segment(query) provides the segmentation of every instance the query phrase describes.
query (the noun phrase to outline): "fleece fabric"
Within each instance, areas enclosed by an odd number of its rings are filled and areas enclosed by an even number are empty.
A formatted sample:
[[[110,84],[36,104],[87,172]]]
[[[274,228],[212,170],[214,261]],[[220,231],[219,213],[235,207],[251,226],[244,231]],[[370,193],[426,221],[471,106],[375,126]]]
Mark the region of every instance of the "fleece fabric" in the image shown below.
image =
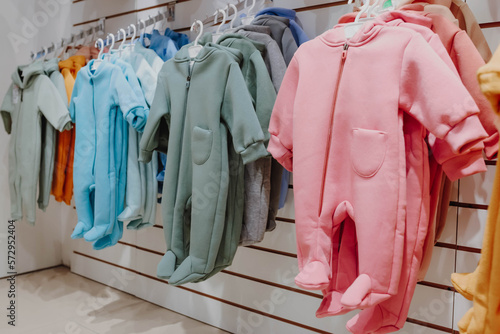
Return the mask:
[[[170,190],[163,193],[162,206],[165,238],[168,250],[158,265],[157,276],[169,279],[170,284],[177,285],[199,280],[214,270],[225,226],[239,226],[227,220],[236,210],[242,210],[244,193],[243,186],[244,165],[268,155],[264,145],[264,136],[252,105],[252,101],[239,66],[242,56],[238,50],[232,54],[207,44],[195,58],[189,58],[188,46],[183,47],[172,60],[165,64],[158,78],[158,85],[151,111],[141,143],[141,159],[146,162],[150,160],[154,149],[169,153],[166,161],[164,188]],[[227,197],[231,190],[235,190],[235,196]]]
[[[121,136],[124,141],[120,143],[119,141],[110,142],[109,145],[115,145],[115,149],[114,153],[117,164],[116,170],[119,170],[126,174],[126,182],[124,175],[122,179],[118,177],[118,185],[116,192],[111,192],[111,197],[116,196],[117,209],[120,215],[113,220],[106,224],[102,222],[94,220],[94,227],[84,235],[86,241],[96,241],[93,246],[102,248],[114,245],[122,237],[123,229],[123,223],[119,218],[122,214],[127,213],[130,205],[134,208],[140,206],[141,208],[141,191],[132,191],[141,189],[144,183],[139,174],[135,174],[131,178],[128,167],[128,161],[132,158],[128,155],[129,149],[128,145],[129,141],[128,136],[131,125],[127,125],[123,120],[117,118],[116,128],[110,131],[116,131],[115,136]],[[114,54],[110,59],[110,63],[118,66],[121,70],[134,94],[134,100],[139,102],[140,106],[145,112],[146,120],[149,110],[139,80],[132,66]],[[127,207],[123,209],[123,204],[126,198],[126,203]],[[106,157],[106,151],[102,150],[103,157]],[[132,192],[134,198],[127,198]],[[107,168],[112,168],[107,165],[101,164]],[[138,201],[135,197],[137,193],[139,196]],[[122,159],[122,166],[118,159]],[[124,220],[130,220],[129,216]],[[137,163],[136,160],[131,162]],[[123,187],[126,183],[127,187]],[[137,200],[135,203],[131,201]],[[135,142],[136,147],[138,142]]]
[[[41,147],[45,145],[42,141],[42,116],[58,131],[70,128],[71,124],[66,101],[62,100],[60,93],[51,81],[45,74],[42,62],[35,62],[29,65],[19,66],[11,76],[12,82],[3,100],[0,110],[5,129],[11,136],[9,146],[9,179],[11,210],[11,218],[17,220],[23,218],[23,212],[26,212],[26,219],[30,224],[35,224],[38,180],[40,172],[41,152]]]
[[[146,59],[141,53],[133,51],[130,49],[125,49],[121,54],[117,53],[120,59],[127,63],[131,65],[138,80],[143,93],[142,94],[146,101],[149,107],[151,105],[153,100],[156,87],[157,76],[158,74],[153,70],[152,66],[148,63]]]
[[[96,250],[115,244],[121,233],[122,224],[116,218],[123,210],[126,179],[127,148],[128,138],[127,122],[140,132],[144,128],[148,110],[144,108],[144,103],[138,100],[136,95],[119,66],[104,60],[96,69],[93,60],[78,73],[73,91],[70,107],[71,118],[76,125],[75,142],[74,179],[75,189],[75,203],[78,217],[78,221],[71,238],[80,238],[84,237],[89,241],[96,241],[93,246]]]
[[[492,55],[491,50],[482,31],[482,30],[469,6],[463,0],[421,0],[417,1],[413,0],[402,0],[399,5],[402,6],[412,3],[419,4],[426,6],[425,11],[437,14],[443,14],[443,9],[438,9],[438,7],[444,7],[455,18],[460,29],[464,30],[470,38],[485,62],[489,61]]]
[[[433,20],[431,28],[440,38],[448,52],[459,74],[463,84],[474,99],[480,111],[479,118],[484,128],[489,135],[484,142],[486,157],[493,158],[497,155],[499,137],[494,124],[495,115],[486,99],[481,93],[475,76],[477,71],[484,63],[480,55],[465,32],[450,22],[446,19],[439,15],[423,12],[424,6],[415,4],[405,6],[401,9],[406,10],[413,10]],[[451,186],[450,180],[438,181],[444,176],[439,166],[431,161],[432,184],[437,185],[442,184],[442,187],[431,187],[431,209],[432,225],[429,229],[421,268],[419,276],[419,280],[423,279],[429,267],[436,233],[443,229],[446,219],[449,203],[449,197]]]
[[[240,50],[243,59],[240,64],[242,73],[252,100],[255,111],[265,137],[265,143],[266,147],[270,136],[268,130],[269,122],[276,97],[275,91],[264,61],[261,55],[265,50],[265,45],[251,40],[240,34],[228,33],[223,35],[217,40],[216,44],[229,48]],[[248,245],[262,241],[267,226],[270,200],[271,174],[271,156],[250,163],[245,166],[245,193],[243,225],[239,244]],[[199,42],[203,46],[211,40],[212,35],[207,32]]]
[[[452,282],[455,288],[466,298],[473,301],[473,306],[459,322],[460,333],[480,333],[491,334],[500,332],[500,291],[495,279],[500,273],[499,259],[500,253],[498,246],[500,239],[499,218],[500,172],[497,166],[490,203],[488,209],[488,216],[479,265],[472,274],[452,274]],[[497,115],[496,125],[499,126],[498,117],[500,90],[500,49],[498,49],[493,56],[489,63],[479,69],[478,78],[483,92],[490,102]]]
[[[428,132],[415,119],[405,114],[403,131],[405,136],[406,158],[407,203],[406,210],[405,244],[402,270],[398,294],[372,308],[364,310],[347,323],[348,329],[354,333],[372,333],[395,331],[404,326],[416,283],[429,223],[430,197],[430,173],[427,149],[425,142]],[[432,20],[423,16],[400,11],[393,11],[378,16],[374,23],[408,28],[417,32],[422,36],[446,65],[458,76],[455,66],[438,36],[430,30]],[[355,15],[347,14],[339,20],[343,22],[353,22]],[[340,259],[345,257],[339,254]],[[431,142],[435,142],[434,138]]]
[[[158,56],[164,61],[168,60],[174,56],[178,50],[176,44],[170,37],[163,35],[156,29],[150,34],[142,34],[139,40],[139,43],[146,47],[147,40],[150,40],[149,45],[147,45],[148,48],[155,51]]]
[[[74,128],[58,133],[57,142],[57,150],[55,160],[55,165],[51,192],[56,201],[70,205],[73,194],[73,171],[74,149]],[[59,69],[64,79],[64,83],[66,91],[66,98],[69,104],[78,71],[86,64],[86,58],[83,56],[75,56],[59,62]]]
[[[145,59],[150,65],[157,75],[160,72],[164,62],[156,53],[156,52],[150,49],[144,47],[140,42],[136,42],[134,45],[134,51],[143,55]]]
[[[291,31],[295,41],[298,46],[310,40],[303,30],[294,10],[290,9],[275,7],[269,7],[264,9],[263,9],[256,14],[256,17],[263,15],[273,15],[283,17],[289,19],[289,27]]]
[[[123,212],[118,216],[118,220],[123,221],[130,221],[126,229],[140,229],[154,225],[156,217],[156,198],[158,190],[158,185],[156,181],[156,177],[158,168],[158,160],[157,155],[153,157],[152,161],[146,164],[138,161],[139,155],[139,145],[141,134],[129,126],[128,130],[129,134],[127,170],[126,206]],[[148,108],[151,104],[154,97],[154,93],[156,89],[157,75],[142,54],[130,50],[126,50],[121,54],[120,59],[131,64],[138,81],[132,78],[127,78],[130,84],[136,94],[138,99],[145,102]],[[141,91],[137,90],[140,86]]]
[[[292,34],[289,25],[289,19],[284,17],[269,15],[261,15],[252,20],[252,25],[259,25],[268,26],[271,30],[271,36],[279,45],[283,55],[286,65],[288,66],[292,58],[298,47],[294,39],[290,38]],[[280,196],[278,206],[279,208],[283,208],[286,201],[290,179],[290,175],[287,170],[282,170],[282,179],[280,185]]]
[[[371,307],[398,293],[404,247],[406,191],[406,168],[403,129],[403,114],[407,113],[420,122],[428,131],[452,148],[434,151],[438,160],[449,175],[455,179],[470,171],[483,171],[485,167],[482,158],[482,141],[486,135],[478,120],[476,107],[471,98],[459,113],[452,113],[449,106],[455,99],[469,96],[454,73],[446,67],[423,38],[417,33],[407,29],[374,24],[368,22],[350,40],[346,41],[343,25],[339,25],[300,48],[289,67],[277,99],[270,123],[271,140],[268,149],[285,168],[294,172],[294,186],[302,191],[296,193],[296,221],[299,267],[300,272],[295,280],[297,285],[309,289],[324,289],[324,303],[329,304],[327,315],[341,314],[353,309]],[[344,236],[354,238],[342,232],[341,225],[355,231],[355,243],[341,244],[341,248],[354,255],[350,265],[338,261],[339,247],[332,247],[332,241]],[[375,87],[365,80],[366,73],[385,80]],[[374,67],[365,61],[368,57],[381,60],[381,66]],[[360,100],[358,93],[349,89],[354,86],[369,94]],[[346,279],[341,273],[354,271],[355,275]],[[313,118],[309,110],[315,110]],[[383,251],[374,253],[373,248]]]
[[[54,170],[56,150],[57,130],[49,123],[45,117],[42,117],[42,141],[44,144],[42,147],[40,172],[39,181],[39,188],[38,207],[45,211],[49,203]],[[58,91],[64,102],[67,99],[64,79],[62,75],[59,71],[59,67],[58,65],[59,59],[55,58],[44,62],[43,64],[45,73],[50,79]]]
[[[293,35],[289,27],[289,19],[273,15],[260,15],[253,20],[251,24],[254,25],[268,26],[271,30],[271,36],[277,43],[283,55],[286,64],[289,64],[298,47],[298,46],[293,37]]]
[[[179,33],[169,28],[166,28],[164,35],[172,39],[176,45],[178,49],[182,48],[184,45],[189,44],[189,39],[187,35],[182,33]]]
[[[270,76],[276,91],[278,92],[286,70],[286,64],[282,53],[276,41],[271,36],[271,30],[268,26],[248,25],[243,25],[226,32],[235,32],[243,35],[254,41],[262,43],[265,45],[266,49],[263,55]]]
[[[500,129],[499,115],[500,113],[500,47],[495,53],[491,60],[485,65],[481,67],[478,71],[478,77],[480,85],[481,90],[490,103],[492,108],[496,115],[495,124],[498,129]]]
[[[271,30],[268,26],[250,25],[246,25],[235,28],[233,31],[258,42],[263,42],[266,46],[266,51],[264,54],[264,59],[275,88],[277,93],[278,92],[286,70],[286,64],[280,49],[276,41],[271,38]],[[288,171],[284,173],[283,168],[275,159],[272,159],[271,174],[271,182],[270,199],[267,228],[267,232],[276,229],[276,221],[275,221],[280,204],[280,199],[282,199],[282,206],[283,208],[285,199],[281,198],[282,175],[287,189],[284,193],[286,195],[288,188],[289,176],[287,177]]]

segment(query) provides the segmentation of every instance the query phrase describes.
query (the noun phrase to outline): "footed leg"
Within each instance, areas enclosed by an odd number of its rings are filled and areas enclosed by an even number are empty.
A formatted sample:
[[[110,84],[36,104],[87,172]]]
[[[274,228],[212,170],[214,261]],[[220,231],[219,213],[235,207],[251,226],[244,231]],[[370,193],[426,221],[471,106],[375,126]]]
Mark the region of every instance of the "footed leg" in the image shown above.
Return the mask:
[[[93,184],[88,187],[87,191],[81,192],[75,192],[75,201],[77,209],[78,221],[75,227],[71,236],[72,239],[76,239],[83,238],[88,231],[92,229],[93,223],[93,209],[95,188],[95,184]]]
[[[160,278],[165,279],[169,279],[172,275],[175,270],[176,264],[176,258],[175,254],[171,251],[170,250],[165,253],[157,267],[157,276]]]

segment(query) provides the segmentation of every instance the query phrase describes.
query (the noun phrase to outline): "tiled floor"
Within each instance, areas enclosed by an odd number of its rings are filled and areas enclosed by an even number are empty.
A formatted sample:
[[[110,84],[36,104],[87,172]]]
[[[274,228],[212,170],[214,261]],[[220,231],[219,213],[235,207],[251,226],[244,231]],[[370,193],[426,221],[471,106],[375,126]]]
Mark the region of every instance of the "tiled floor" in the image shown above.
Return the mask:
[[[71,273],[66,267],[58,267],[53,269],[17,276],[17,320],[16,327],[8,326],[6,314],[8,283],[5,279],[0,280],[0,328],[0,333],[5,334],[111,334],[185,334],[221,334],[226,332],[207,325],[142,300],[135,297]]]

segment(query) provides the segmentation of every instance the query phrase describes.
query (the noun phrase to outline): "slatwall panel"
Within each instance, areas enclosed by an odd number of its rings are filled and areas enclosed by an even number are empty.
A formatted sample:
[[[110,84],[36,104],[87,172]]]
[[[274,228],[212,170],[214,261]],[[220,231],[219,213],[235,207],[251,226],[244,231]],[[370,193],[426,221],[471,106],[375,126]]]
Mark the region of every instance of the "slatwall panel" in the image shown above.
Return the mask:
[[[122,241],[114,247],[100,251],[93,251],[90,245],[80,240],[73,243],[70,269],[74,272],[135,295],[144,299],[231,332],[246,333],[348,333],[344,325],[355,313],[318,320],[314,315],[321,300],[320,292],[301,290],[292,281],[297,272],[293,195],[293,184],[290,184],[286,206],[280,211],[276,230],[267,234],[263,242],[254,246],[240,248],[231,267],[205,282],[178,287],[172,287],[156,277],[156,267],[165,249],[161,219],[158,213],[157,226],[141,231],[125,231]],[[455,183],[446,228],[435,249],[430,270],[424,282],[419,283],[411,307],[408,321],[400,333],[454,333],[457,322],[471,305],[452,288],[450,280],[451,272],[473,272],[478,262],[495,165],[491,161],[485,174],[469,177]],[[154,0],[119,1],[78,0],[73,4],[72,19],[76,26],[75,32],[96,22],[88,22],[104,16],[112,16],[106,22],[107,32],[115,32],[120,27],[157,14],[158,8],[143,10],[163,2]],[[334,25],[340,16],[353,9],[343,1],[274,0],[275,6],[297,9],[299,18],[309,36],[316,36]],[[168,25],[176,30],[188,27],[194,19],[204,19],[218,8],[225,5],[225,1],[209,1],[189,0],[178,4],[176,8],[176,21]],[[484,32],[493,50],[500,42],[500,28],[490,23],[500,21],[500,6],[493,0],[468,0],[480,23],[489,23]],[[129,14],[114,16],[117,12]]]

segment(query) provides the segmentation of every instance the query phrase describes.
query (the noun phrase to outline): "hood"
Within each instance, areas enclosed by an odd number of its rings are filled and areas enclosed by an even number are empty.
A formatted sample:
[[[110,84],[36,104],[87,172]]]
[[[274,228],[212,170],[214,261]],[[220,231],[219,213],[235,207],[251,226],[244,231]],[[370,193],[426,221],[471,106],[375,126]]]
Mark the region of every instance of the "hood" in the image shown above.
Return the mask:
[[[286,25],[286,27],[289,27],[289,19],[284,17],[277,16],[271,15],[263,15],[256,17],[252,22],[252,24],[265,25],[270,21],[274,23],[277,23],[282,25]]]
[[[296,13],[294,10],[290,9],[275,7],[270,7],[264,9],[260,11],[256,14],[256,17],[263,15],[272,15],[286,18],[290,20],[296,20]]]
[[[271,28],[267,26],[261,25],[245,25],[237,27],[235,27],[233,32],[237,32],[241,30],[254,32],[267,34],[267,35],[271,36]]]
[[[223,35],[218,39],[217,44],[221,44],[225,41],[230,44],[227,46],[231,47],[232,42],[236,40],[244,40],[252,44],[258,50],[262,53],[266,51],[266,46],[262,43],[255,41],[254,41],[243,35],[236,33],[228,33]]]
[[[49,76],[53,73],[57,71],[59,71],[59,67],[58,62],[59,64],[59,58],[55,58],[48,60],[43,63],[44,69],[45,72],[47,76]]]
[[[385,22],[389,22],[395,20],[402,20],[403,22],[415,24],[429,28],[433,27],[432,26],[432,19],[429,18],[422,15],[417,14],[409,12],[401,11],[390,11],[380,15],[375,19]]]
[[[243,61],[243,56],[240,51],[235,49],[222,46],[211,42],[211,33],[207,33],[199,39],[199,44],[204,46],[200,52],[193,60],[199,62],[204,60],[211,54],[216,50],[220,50],[224,51],[234,60],[239,64]],[[176,54],[173,59],[177,62],[191,61],[190,60],[188,48],[194,45],[194,41],[182,47]],[[209,42],[202,43],[203,39],[207,40],[209,38],[210,38]],[[210,36],[207,38],[206,35]]]
[[[86,60],[87,64],[91,59],[97,59],[99,52],[99,50],[93,46],[84,46],[75,53],[75,55],[84,56]],[[103,53],[107,53],[108,51],[108,47],[105,47],[103,51]]]
[[[229,53],[233,59],[239,63],[243,60],[243,55],[241,51],[237,49],[226,46],[223,46],[219,44],[221,38],[225,36],[224,35],[220,37],[218,41],[215,43],[212,42],[212,34],[210,33],[205,33],[199,40],[199,44],[200,44],[204,46],[209,46]]]
[[[378,34],[385,26],[374,21],[371,21],[364,24],[360,29],[353,37],[348,40],[346,40],[344,29],[345,24],[338,24],[333,28],[327,31],[318,37],[326,44],[330,46],[336,47],[344,45],[346,43],[351,46],[357,46],[362,45],[368,42]]]
[[[28,65],[24,65],[17,67],[16,71],[12,74],[12,80],[19,88],[24,89],[29,87],[37,76],[44,74],[44,69],[42,61],[36,61],[33,63]]]
[[[399,4],[398,3],[398,8],[400,8],[408,4],[417,3],[426,3],[440,5],[450,8],[452,3],[452,0],[401,0]]]
[[[430,28],[432,27],[432,19],[419,14],[403,11],[391,11],[383,13],[375,18],[374,22],[378,22],[382,23],[385,22],[389,22],[397,20],[401,20],[403,22],[415,24],[423,26]],[[353,23],[357,14],[358,13],[354,12],[343,15],[339,20],[339,24]],[[366,14],[361,17],[366,17]]]
[[[76,73],[77,72],[83,67],[85,66],[86,62],[86,58],[83,56],[79,55],[75,55],[63,61],[60,61],[58,65],[60,70],[68,69],[69,70]]]

